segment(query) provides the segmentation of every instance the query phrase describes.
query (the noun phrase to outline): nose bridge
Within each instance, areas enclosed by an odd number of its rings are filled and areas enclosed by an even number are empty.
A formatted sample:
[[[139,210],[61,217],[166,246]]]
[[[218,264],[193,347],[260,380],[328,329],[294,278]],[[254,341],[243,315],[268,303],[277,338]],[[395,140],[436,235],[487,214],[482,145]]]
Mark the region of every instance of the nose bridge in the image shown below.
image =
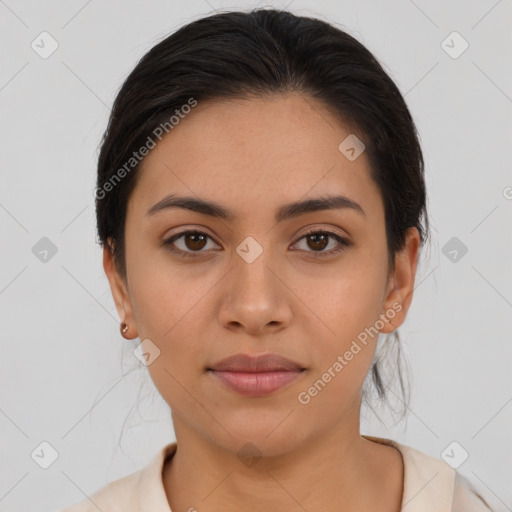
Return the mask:
[[[276,276],[275,251],[264,245],[269,243],[270,236],[247,236],[235,249],[232,268],[223,295],[223,299],[220,314],[221,323],[225,326],[242,326],[248,331],[255,333],[259,332],[267,326],[281,326],[289,320],[290,316],[289,305],[286,300],[286,294],[283,295],[282,284]]]
[[[270,245],[269,241],[270,237],[262,235],[251,236],[251,235],[244,238],[236,248],[234,257],[235,275],[235,280],[238,284],[252,288],[269,287],[269,281],[276,279],[271,271],[274,252]]]

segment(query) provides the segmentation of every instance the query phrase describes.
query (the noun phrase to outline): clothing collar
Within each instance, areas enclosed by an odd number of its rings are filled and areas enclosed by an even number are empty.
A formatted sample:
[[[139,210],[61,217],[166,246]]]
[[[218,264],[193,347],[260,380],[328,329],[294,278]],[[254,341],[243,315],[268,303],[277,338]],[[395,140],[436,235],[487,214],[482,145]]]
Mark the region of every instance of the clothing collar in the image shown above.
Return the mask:
[[[432,457],[409,446],[388,439],[365,435],[361,435],[366,439],[394,447],[401,454],[404,466],[404,480],[401,512],[430,512],[434,510],[438,512],[451,512],[455,481],[456,471],[442,460]],[[165,461],[169,457],[173,456],[177,448],[177,443],[173,442],[163,447],[152,460],[148,466],[141,470],[138,482],[139,509],[143,512],[171,512],[163,484],[162,473]]]
[[[363,435],[363,437],[372,441],[391,446],[398,450],[402,457],[404,470],[403,494],[400,512],[430,512],[434,510],[438,512],[451,512],[454,491],[456,471],[441,459],[430,456],[411,447],[385,438]]]
[[[173,442],[163,447],[146,467],[141,471],[138,483],[137,481],[139,501],[139,508],[141,512],[172,512],[168,502],[163,483],[162,472],[163,472],[165,460],[169,457],[173,456],[177,447],[177,443]]]

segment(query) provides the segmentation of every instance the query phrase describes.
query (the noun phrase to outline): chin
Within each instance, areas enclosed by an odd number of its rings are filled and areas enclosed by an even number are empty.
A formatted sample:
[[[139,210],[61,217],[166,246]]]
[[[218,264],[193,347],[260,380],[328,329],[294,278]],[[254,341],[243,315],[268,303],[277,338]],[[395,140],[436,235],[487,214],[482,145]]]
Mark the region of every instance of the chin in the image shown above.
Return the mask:
[[[257,421],[251,422],[249,417],[247,423],[242,425],[232,426],[225,425],[227,429],[233,437],[227,435],[223,436],[223,442],[218,443],[225,448],[235,453],[239,456],[243,456],[246,451],[248,455],[271,457],[282,455],[293,451],[301,442],[301,438],[300,433],[296,431],[297,426],[291,423],[287,425],[281,424],[282,418],[277,422],[265,422]]]

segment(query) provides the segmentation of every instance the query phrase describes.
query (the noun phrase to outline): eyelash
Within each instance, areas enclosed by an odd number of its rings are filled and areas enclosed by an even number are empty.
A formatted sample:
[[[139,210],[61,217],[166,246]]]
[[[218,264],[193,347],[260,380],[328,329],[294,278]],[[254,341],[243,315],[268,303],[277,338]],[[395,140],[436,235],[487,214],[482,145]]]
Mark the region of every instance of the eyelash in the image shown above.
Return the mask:
[[[331,231],[319,230],[313,228],[304,234],[299,240],[299,241],[309,235],[315,234],[322,235],[327,235],[335,239],[340,245],[338,249],[327,251],[305,251],[312,253],[316,257],[332,256],[332,255],[337,254],[345,250],[352,245],[348,240]],[[187,230],[176,234],[163,242],[163,245],[167,246],[167,249],[181,257],[189,258],[199,257],[200,254],[206,251],[184,251],[173,246],[173,243],[180,238],[189,234],[198,234],[203,235],[213,240],[207,233],[197,230]]]

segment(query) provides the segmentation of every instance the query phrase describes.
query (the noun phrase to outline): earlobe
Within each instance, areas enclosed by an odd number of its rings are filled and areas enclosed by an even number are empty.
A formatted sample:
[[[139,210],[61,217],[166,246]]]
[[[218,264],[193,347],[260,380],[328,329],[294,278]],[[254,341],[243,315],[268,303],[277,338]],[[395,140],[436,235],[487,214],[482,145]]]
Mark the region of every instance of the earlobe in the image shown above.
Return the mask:
[[[385,301],[383,314],[390,319],[380,331],[384,333],[389,333],[395,330],[404,322],[413,297],[415,278],[419,254],[420,238],[417,228],[413,227],[407,230],[405,243],[403,249],[395,255],[395,268],[393,273],[390,277]]]

